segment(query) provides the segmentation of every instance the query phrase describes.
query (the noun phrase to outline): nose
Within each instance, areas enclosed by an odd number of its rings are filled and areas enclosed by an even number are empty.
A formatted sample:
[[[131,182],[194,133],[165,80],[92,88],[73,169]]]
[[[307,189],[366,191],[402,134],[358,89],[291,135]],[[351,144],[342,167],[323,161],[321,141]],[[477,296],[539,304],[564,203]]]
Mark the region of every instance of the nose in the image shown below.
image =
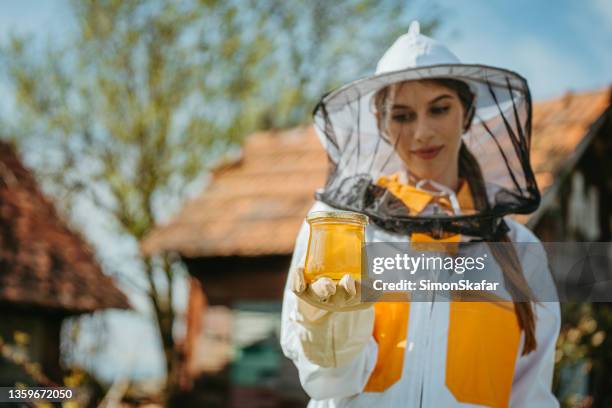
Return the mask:
[[[414,139],[421,144],[426,144],[433,138],[434,134],[430,121],[426,118],[420,118],[416,120],[414,131]]]

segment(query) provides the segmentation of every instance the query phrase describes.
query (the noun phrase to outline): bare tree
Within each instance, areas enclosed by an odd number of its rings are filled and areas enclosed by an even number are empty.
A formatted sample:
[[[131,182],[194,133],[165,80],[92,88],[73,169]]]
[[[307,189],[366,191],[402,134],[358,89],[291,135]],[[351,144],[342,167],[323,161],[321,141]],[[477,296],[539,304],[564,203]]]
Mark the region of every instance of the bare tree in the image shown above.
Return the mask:
[[[371,70],[383,47],[392,37],[407,29],[403,1],[338,1],[287,2],[278,0],[246,1],[144,1],[93,0],[71,2],[76,28],[67,44],[40,44],[32,40],[14,37],[0,51],[0,69],[15,98],[13,108],[0,113],[2,132],[18,141],[22,150],[33,157],[36,174],[68,215],[78,200],[86,200],[109,217],[119,235],[128,236],[138,243],[158,222],[168,200],[184,197],[186,186],[247,134],[261,128],[293,126],[307,121],[317,98],[329,88]],[[165,253],[156,258],[140,257],[141,279],[134,279],[133,271],[117,270],[118,278],[142,289],[150,301],[164,350],[169,392],[176,386],[178,357],[172,332],[175,316],[172,293],[178,267]]]

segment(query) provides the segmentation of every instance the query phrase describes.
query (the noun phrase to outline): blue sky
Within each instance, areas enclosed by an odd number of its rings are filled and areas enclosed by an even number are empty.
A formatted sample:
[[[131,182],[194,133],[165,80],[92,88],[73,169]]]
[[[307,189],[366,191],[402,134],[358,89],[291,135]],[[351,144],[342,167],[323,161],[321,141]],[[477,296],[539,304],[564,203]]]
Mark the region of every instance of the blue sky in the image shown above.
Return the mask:
[[[466,62],[478,62],[505,67],[517,71],[527,78],[536,100],[558,96],[568,90],[579,91],[599,88],[612,84],[612,0],[596,0],[574,1],[570,0],[540,1],[519,0],[509,1],[474,0],[467,2],[447,0],[438,2],[448,15],[438,37],[445,42]]]
[[[612,0],[586,0],[582,1],[566,0],[545,1],[519,0],[510,1],[494,0],[473,0],[467,1],[445,0],[418,0],[419,7],[407,7],[407,14],[417,9],[416,18],[429,10],[431,4],[437,4],[443,15],[443,26],[436,37],[445,43],[465,62],[476,62],[504,67],[515,70],[528,78],[535,100],[561,95],[567,90],[581,91],[604,87],[612,83]],[[30,33],[53,41],[62,39],[71,23],[66,0],[23,0],[18,2],[0,2],[0,39],[4,39],[11,30],[21,33]]]
[[[468,1],[440,0],[435,2],[442,12],[443,24],[436,37],[450,47],[463,61],[500,66],[517,71],[528,79],[535,101],[557,96],[569,90],[580,91],[603,88],[612,84],[612,0],[591,0],[579,1],[567,0],[545,1],[521,0],[508,1],[474,0]],[[159,344],[155,334],[155,328],[145,317],[113,312],[109,321],[109,329],[113,334],[110,352],[89,363],[105,378],[120,376],[159,376],[163,370]],[[66,1],[22,0],[0,2],[0,41],[5,40],[11,31],[21,34],[31,34],[45,41],[63,41],[72,23]],[[104,258],[124,259],[126,263],[133,262],[132,256],[135,249],[129,241],[114,247],[110,243],[116,241],[102,225],[89,227],[88,236],[97,238],[95,244]],[[414,18],[422,17],[422,13],[427,13],[432,1],[418,0],[419,7],[406,7],[409,14],[416,10]],[[177,308],[184,308],[186,290],[183,284],[179,289]],[[86,221],[91,210],[83,209],[81,216]],[[5,88],[0,82],[0,93]],[[142,306],[142,300],[135,299]]]

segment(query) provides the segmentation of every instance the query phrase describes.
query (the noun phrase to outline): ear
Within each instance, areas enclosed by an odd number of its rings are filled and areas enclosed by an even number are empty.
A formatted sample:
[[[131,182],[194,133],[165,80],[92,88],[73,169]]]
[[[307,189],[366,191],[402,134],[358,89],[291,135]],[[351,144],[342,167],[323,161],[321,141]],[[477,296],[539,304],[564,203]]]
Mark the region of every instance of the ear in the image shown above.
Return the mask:
[[[468,111],[465,116],[465,119],[463,127],[464,133],[468,131],[471,126],[475,114],[475,110],[474,105],[471,105],[469,110]]]
[[[377,122],[377,128],[379,132],[379,135],[386,143],[391,144],[386,134],[385,135],[385,130],[382,125],[383,122],[384,124],[384,120],[382,114],[376,110],[375,114]]]

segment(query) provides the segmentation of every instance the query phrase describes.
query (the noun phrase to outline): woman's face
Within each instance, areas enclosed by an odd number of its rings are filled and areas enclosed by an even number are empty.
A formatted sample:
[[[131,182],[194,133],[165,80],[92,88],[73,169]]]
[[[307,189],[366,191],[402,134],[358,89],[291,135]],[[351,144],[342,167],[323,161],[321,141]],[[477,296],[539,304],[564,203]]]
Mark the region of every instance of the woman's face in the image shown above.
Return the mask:
[[[425,178],[439,182],[454,189],[458,186],[458,157],[465,119],[464,109],[456,91],[430,81],[408,81],[392,86],[387,96],[389,98],[383,128],[389,140],[411,174],[421,179]]]

